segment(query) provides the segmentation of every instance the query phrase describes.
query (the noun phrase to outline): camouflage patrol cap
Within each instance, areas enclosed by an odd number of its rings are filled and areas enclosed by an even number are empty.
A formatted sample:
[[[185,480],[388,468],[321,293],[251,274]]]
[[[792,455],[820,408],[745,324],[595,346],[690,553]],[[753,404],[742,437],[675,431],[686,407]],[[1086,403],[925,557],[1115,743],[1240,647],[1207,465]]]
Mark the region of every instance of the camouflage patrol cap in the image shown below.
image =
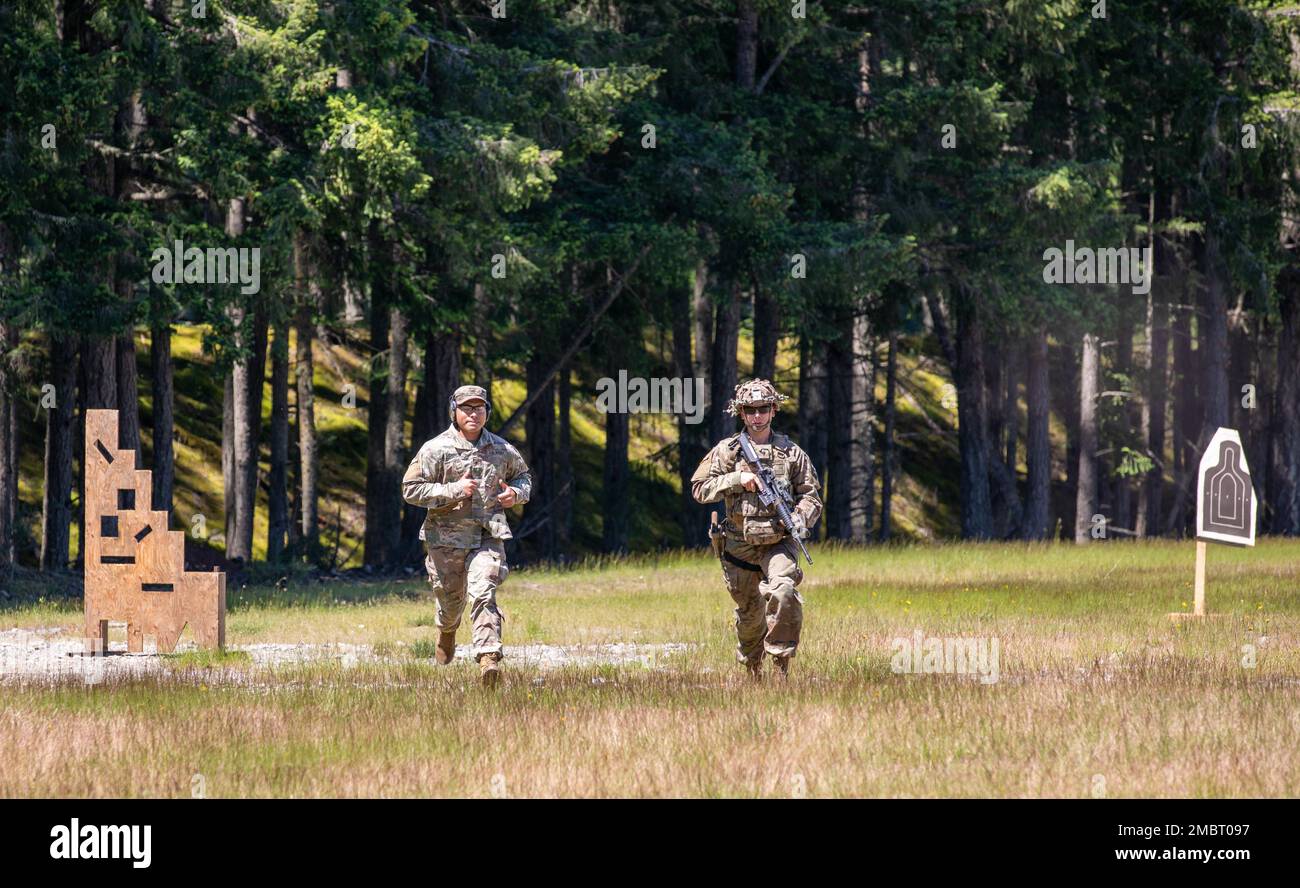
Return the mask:
[[[735,396],[728,404],[726,412],[733,416],[738,415],[742,407],[763,404],[773,404],[774,410],[779,409],[780,402],[789,399],[786,395],[778,393],[770,381],[763,379],[754,379],[735,386]]]
[[[452,399],[455,405],[459,406],[471,400],[476,399],[483,401],[485,404],[489,403],[488,395],[484,388],[476,385],[464,385],[456,389],[452,395]]]

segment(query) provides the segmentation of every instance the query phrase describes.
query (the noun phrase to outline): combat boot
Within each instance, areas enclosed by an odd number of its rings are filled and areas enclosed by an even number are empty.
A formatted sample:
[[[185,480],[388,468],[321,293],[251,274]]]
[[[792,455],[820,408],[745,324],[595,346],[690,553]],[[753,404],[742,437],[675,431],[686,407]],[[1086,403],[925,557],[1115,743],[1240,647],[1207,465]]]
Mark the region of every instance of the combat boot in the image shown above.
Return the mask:
[[[456,640],[456,632],[441,632],[435,651],[435,662],[439,665],[446,665],[452,662],[455,656]]]
[[[494,688],[500,683],[500,672],[498,664],[501,658],[500,653],[486,653],[479,657],[481,683],[484,687]]]
[[[786,656],[772,657],[776,673],[783,679],[788,679],[789,669],[790,657]]]
[[[762,657],[757,659],[748,661],[745,663],[749,679],[756,681],[761,680],[762,674]]]

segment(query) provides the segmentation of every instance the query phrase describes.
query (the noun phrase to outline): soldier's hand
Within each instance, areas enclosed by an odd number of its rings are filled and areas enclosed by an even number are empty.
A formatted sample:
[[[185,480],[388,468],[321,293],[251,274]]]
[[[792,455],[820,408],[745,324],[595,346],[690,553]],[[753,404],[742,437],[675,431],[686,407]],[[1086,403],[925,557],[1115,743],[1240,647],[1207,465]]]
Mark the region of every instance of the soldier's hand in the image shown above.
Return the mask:
[[[757,492],[759,485],[759,480],[757,475],[746,471],[741,471],[741,483],[743,488],[751,492]]]
[[[796,512],[791,515],[795,535],[798,539],[803,540],[808,538],[809,533],[804,516]]]
[[[497,496],[497,500],[503,507],[508,508],[512,507],[516,504],[518,496],[516,490],[508,485],[503,481],[498,481],[502,490]]]
[[[464,498],[472,497],[477,489],[478,483],[476,479],[467,477],[459,482],[457,497]]]

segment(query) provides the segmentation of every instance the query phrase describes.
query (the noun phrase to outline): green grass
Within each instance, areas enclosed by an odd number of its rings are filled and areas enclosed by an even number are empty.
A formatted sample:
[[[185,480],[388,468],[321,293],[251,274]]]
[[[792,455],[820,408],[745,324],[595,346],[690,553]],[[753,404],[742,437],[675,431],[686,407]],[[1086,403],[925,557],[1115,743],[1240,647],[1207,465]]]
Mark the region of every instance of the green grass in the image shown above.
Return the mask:
[[[1254,550],[1212,546],[1209,559],[1208,607],[1221,620],[1173,623],[1166,614],[1190,609],[1194,544],[954,545],[859,550],[817,546],[802,589],[806,610],[803,642],[789,682],[749,683],[732,659],[731,607],[715,561],[696,554],[669,553],[562,569],[513,571],[501,594],[508,643],[687,642],[691,647],[652,670],[635,663],[542,670],[507,657],[503,688],[482,692],[472,663],[433,666],[432,606],[424,582],[322,583],[231,590],[228,642],[369,643],[378,657],[347,669],[331,661],[269,670],[236,657],[188,654],[161,675],[95,684],[9,683],[0,742],[10,752],[0,778],[1,795],[189,795],[192,775],[203,774],[208,795],[328,795],[1091,796],[1100,789],[1108,796],[1290,796],[1300,784],[1300,643],[1300,542],[1265,540]],[[894,674],[890,644],[918,629],[930,637],[984,636],[1000,643],[999,681],[988,685],[964,676]],[[0,613],[0,627],[79,626],[80,612],[61,602],[9,603]]]
[[[213,650],[201,649],[192,651],[160,655],[168,666],[176,670],[202,670],[247,667],[252,665],[252,658],[246,651],[232,650]]]

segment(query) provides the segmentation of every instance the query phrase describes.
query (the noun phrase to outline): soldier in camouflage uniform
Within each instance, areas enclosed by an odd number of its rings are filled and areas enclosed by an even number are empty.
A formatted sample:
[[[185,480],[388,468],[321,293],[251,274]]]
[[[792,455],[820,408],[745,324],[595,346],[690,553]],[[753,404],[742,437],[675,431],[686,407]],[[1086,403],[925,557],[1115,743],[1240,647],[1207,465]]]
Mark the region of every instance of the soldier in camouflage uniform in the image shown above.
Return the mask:
[[[802,598],[796,588],[803,578],[796,546],[772,507],[763,505],[758,494],[758,478],[743,461],[738,434],[722,440],[704,457],[691,479],[692,494],[699,503],[725,501],[724,540],[720,554],[726,586],[736,605],[737,656],[755,678],[760,677],[763,653],[770,654],[780,675],[787,676],[790,660],[795,656],[802,626]],[[777,480],[789,492],[794,503],[791,510],[796,532],[803,540],[822,512],[818,477],[809,457],[785,435],[772,432],[771,425],[780,401],[785,399],[768,380],[755,379],[738,386],[726,412],[740,416],[762,464],[770,466]]]
[[[467,597],[470,603],[473,638],[472,654],[479,662],[483,684],[490,687],[498,683],[504,616],[496,603],[496,592],[508,573],[503,541],[513,537],[503,510],[528,502],[532,487],[528,466],[513,444],[485,429],[491,409],[485,389],[473,385],[457,388],[449,402],[452,425],[420,448],[402,479],[402,492],[405,502],[428,509],[421,533],[427,550],[426,567],[436,601],[436,625],[440,633],[434,660],[444,666],[455,657],[455,640]]]

